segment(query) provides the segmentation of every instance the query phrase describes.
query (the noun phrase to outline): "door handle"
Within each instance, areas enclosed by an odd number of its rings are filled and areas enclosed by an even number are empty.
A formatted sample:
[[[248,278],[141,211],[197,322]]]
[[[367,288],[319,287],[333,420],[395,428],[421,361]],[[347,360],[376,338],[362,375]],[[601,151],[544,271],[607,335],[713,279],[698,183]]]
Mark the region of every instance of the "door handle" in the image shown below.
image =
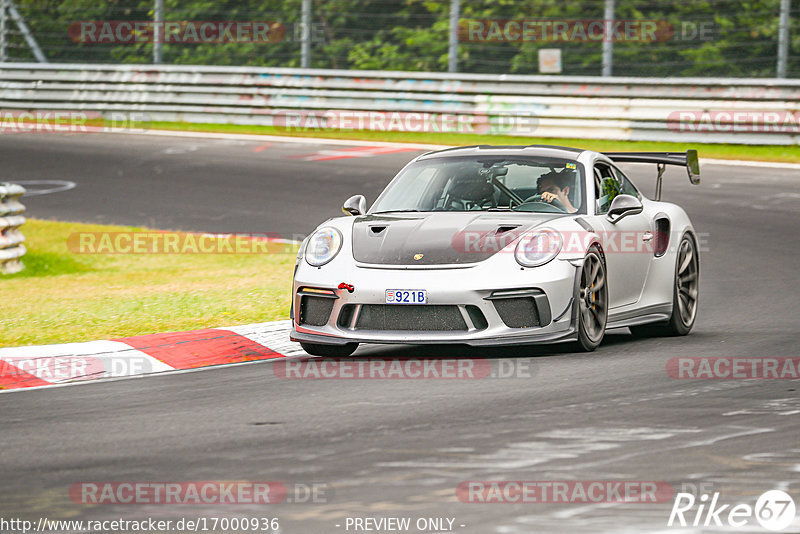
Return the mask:
[[[647,242],[651,241],[653,238],[653,233],[648,231],[642,234],[642,241]]]

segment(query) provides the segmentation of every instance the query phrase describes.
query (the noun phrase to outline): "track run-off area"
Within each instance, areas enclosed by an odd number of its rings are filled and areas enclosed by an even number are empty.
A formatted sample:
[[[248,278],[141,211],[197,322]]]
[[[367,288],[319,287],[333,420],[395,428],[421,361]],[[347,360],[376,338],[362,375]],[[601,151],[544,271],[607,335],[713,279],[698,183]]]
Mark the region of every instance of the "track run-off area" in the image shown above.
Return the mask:
[[[683,338],[634,339],[626,329],[608,332],[604,343],[592,354],[571,353],[569,345],[485,349],[434,346],[360,347],[355,357],[464,358],[487,359],[493,371],[483,378],[457,380],[287,379],[285,363],[277,360],[82,385],[0,393],[0,517],[90,520],[199,517],[280,518],[280,533],[355,532],[352,518],[442,518],[441,526],[463,533],[600,532],[708,532],[715,528],[667,526],[674,498],[634,503],[602,502],[464,503],[463,484],[472,481],[653,481],[666,483],[675,491],[719,492],[720,504],[754,503],[759,495],[774,488],[788,492],[800,504],[800,381],[766,379],[694,380],[671,377],[666,366],[674,357],[797,358],[800,323],[800,251],[796,244],[800,201],[800,170],[787,166],[702,163],[702,185],[691,187],[682,169],[667,169],[662,198],[684,206],[701,238],[700,309],[693,333]],[[420,150],[391,146],[269,141],[261,139],[100,134],[78,135],[19,134],[0,137],[3,181],[58,181],[75,186],[24,198],[28,217],[194,231],[271,233],[298,240],[326,218],[339,215],[341,203],[352,194],[364,194],[371,203],[393,175]],[[268,504],[91,504],[74,497],[81,483],[125,482],[276,481],[288,490],[284,502]],[[655,168],[623,166],[645,195],[653,192]],[[742,532],[763,531],[754,520]],[[800,531],[799,515],[787,532]],[[696,505],[685,518],[695,520]],[[317,488],[317,498],[302,497]]]

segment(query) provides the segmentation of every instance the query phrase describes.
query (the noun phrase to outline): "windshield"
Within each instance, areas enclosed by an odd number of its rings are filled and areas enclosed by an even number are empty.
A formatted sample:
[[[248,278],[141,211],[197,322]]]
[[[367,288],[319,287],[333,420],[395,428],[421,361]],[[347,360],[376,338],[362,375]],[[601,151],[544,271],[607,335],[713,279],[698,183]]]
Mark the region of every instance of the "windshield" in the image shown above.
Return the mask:
[[[562,213],[585,213],[584,170],[583,165],[573,160],[546,158],[496,157],[451,157],[426,159],[414,163],[405,168],[384,191],[373,206],[369,213],[381,213],[405,211],[508,211]]]

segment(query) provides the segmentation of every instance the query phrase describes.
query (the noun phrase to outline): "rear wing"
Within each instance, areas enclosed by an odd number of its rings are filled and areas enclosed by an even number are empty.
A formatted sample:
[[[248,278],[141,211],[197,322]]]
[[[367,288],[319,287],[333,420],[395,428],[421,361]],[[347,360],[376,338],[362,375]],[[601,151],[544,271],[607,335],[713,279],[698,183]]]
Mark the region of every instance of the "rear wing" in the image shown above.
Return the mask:
[[[697,150],[691,149],[684,153],[664,152],[607,152],[603,154],[616,163],[652,163],[657,165],[658,172],[657,176],[655,200],[660,200],[661,192],[662,178],[666,165],[673,165],[682,166],[686,168],[690,183],[697,186],[700,182],[700,172],[698,155]]]

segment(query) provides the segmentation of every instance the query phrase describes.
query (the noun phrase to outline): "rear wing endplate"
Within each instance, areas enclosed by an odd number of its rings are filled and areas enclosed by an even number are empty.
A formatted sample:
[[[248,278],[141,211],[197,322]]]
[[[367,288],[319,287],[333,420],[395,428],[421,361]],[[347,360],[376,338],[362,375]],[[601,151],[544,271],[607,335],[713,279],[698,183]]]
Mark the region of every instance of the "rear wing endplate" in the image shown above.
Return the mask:
[[[697,186],[700,182],[700,175],[699,160],[697,150],[691,149],[684,153],[664,152],[606,152],[603,154],[616,163],[652,163],[657,165],[658,170],[655,200],[660,200],[661,194],[661,190],[662,178],[666,165],[672,165],[683,166],[686,168],[690,183]]]

